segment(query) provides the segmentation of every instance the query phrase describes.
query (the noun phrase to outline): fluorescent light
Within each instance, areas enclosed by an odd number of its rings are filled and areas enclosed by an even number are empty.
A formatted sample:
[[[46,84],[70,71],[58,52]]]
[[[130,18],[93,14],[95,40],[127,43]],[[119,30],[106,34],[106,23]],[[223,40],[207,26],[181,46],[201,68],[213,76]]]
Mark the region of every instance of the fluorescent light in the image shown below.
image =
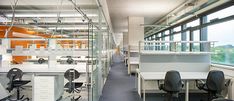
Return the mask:
[[[58,27],[57,30],[62,30],[60,29],[68,30],[81,29],[88,29],[88,27]],[[57,29],[55,28],[57,27],[52,27],[47,29],[53,30]]]
[[[61,29],[68,30],[77,30],[75,29],[79,30],[80,29],[81,30],[88,29],[88,27],[58,27],[57,30],[63,30]],[[57,27],[51,27],[47,29],[53,30],[57,29],[55,28]],[[102,27],[102,29],[107,29],[107,27]],[[95,27],[92,29],[97,29]]]
[[[25,13],[27,14],[15,14],[15,17],[56,17],[59,15],[55,14],[29,14]],[[81,17],[81,15],[76,13],[77,14],[60,14],[60,17]],[[96,14],[87,14],[87,16],[92,17],[99,16]],[[12,14],[6,14],[7,17],[12,17]]]
[[[25,34],[23,33],[13,32],[13,36],[18,37],[24,37],[37,38],[43,38],[43,37],[35,35]]]

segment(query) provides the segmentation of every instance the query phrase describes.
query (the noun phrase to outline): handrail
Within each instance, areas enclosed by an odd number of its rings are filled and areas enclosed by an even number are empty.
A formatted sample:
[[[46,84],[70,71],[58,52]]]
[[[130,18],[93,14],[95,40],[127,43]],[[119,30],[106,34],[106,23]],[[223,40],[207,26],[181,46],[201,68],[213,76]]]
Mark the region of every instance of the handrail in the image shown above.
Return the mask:
[[[218,41],[139,41],[139,46],[138,48],[140,53],[142,53],[142,50],[147,50],[148,52],[153,51],[155,53],[164,51],[169,52],[187,52],[191,53],[194,52],[198,52],[203,53],[201,52],[207,53],[211,53],[210,51],[212,46],[214,46],[214,43]],[[188,47],[189,46],[194,44],[199,44],[204,45],[202,50],[199,47],[199,51],[196,51],[196,48],[190,47],[192,46]],[[181,47],[181,51],[178,51],[178,47]],[[187,49],[188,49],[190,50],[188,51],[183,51]],[[186,43],[190,44],[188,45]],[[182,48],[183,46],[183,50]]]

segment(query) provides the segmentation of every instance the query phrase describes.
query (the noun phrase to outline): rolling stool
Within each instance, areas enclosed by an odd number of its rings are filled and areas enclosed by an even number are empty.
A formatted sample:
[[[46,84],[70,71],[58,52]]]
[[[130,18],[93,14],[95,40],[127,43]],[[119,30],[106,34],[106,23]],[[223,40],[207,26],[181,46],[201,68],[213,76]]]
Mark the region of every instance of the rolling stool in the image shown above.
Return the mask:
[[[80,89],[83,84],[83,82],[74,82],[74,80],[79,78],[80,77],[80,73],[76,70],[74,69],[70,69],[66,71],[64,75],[64,76],[69,82],[65,84],[64,88],[68,89],[66,91],[71,94],[71,93],[75,94],[73,93],[80,93],[81,89],[80,91],[79,87]],[[71,99],[71,101],[77,101],[81,98],[80,94],[77,98],[75,98],[74,94]]]
[[[25,89],[23,88],[22,87],[22,86],[27,84],[31,81],[27,80],[21,80],[23,75],[23,73],[20,69],[16,68],[12,68],[7,74],[7,78],[10,80],[8,84],[8,87],[6,88],[10,93],[15,87],[17,90],[17,99],[13,99],[15,100],[9,98],[8,100],[13,101],[29,101],[29,98],[28,97],[24,98],[24,95],[20,97],[20,89]]]

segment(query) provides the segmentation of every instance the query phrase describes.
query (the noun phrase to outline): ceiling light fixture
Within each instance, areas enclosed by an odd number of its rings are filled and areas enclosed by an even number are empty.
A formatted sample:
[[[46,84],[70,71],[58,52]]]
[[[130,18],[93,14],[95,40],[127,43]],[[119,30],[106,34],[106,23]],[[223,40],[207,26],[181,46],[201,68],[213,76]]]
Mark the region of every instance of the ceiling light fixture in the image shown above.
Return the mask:
[[[27,14],[15,14],[15,17],[40,17],[38,18],[47,17],[57,17],[57,14],[44,14],[46,13],[42,14],[31,14],[25,13]],[[60,17],[83,17],[79,14],[61,14]],[[87,14],[87,16],[94,17],[99,16],[96,14]],[[7,17],[12,17],[12,14],[6,14]]]

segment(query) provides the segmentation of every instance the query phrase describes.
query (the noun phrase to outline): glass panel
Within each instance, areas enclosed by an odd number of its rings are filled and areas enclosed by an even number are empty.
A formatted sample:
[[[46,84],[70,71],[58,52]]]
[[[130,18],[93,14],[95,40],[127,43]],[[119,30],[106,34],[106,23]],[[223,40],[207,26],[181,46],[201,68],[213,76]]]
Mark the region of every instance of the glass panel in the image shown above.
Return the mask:
[[[173,36],[174,40],[172,41],[181,41],[181,34],[179,33],[180,34],[176,34]],[[181,43],[179,43],[176,48],[176,51],[181,51]]]
[[[174,28],[173,31],[176,32],[181,31],[181,26],[178,26]]]
[[[193,40],[191,41],[200,41],[200,31],[198,30],[194,31],[193,32]],[[200,44],[198,43],[194,43],[192,47],[193,47],[192,50],[193,51],[198,51],[199,53],[200,49]]]
[[[211,22],[212,20],[224,18],[229,16],[234,15],[234,6],[232,6],[227,8],[226,8],[222,10],[216,12],[208,15],[207,18],[208,22]]]
[[[187,25],[185,26],[190,27],[198,26],[200,23],[200,19],[196,19],[198,20],[195,20],[191,22],[187,23]]]
[[[218,41],[215,45],[213,49],[211,50],[216,54],[212,54],[211,61],[214,63],[225,64],[230,65],[234,65],[234,39],[233,41],[234,36],[233,31],[234,33],[233,25],[234,27],[234,22],[232,19],[231,21],[225,22],[220,24],[214,25],[208,27],[208,40],[211,41]]]
[[[165,33],[165,35],[169,35],[169,30],[166,30]]]

